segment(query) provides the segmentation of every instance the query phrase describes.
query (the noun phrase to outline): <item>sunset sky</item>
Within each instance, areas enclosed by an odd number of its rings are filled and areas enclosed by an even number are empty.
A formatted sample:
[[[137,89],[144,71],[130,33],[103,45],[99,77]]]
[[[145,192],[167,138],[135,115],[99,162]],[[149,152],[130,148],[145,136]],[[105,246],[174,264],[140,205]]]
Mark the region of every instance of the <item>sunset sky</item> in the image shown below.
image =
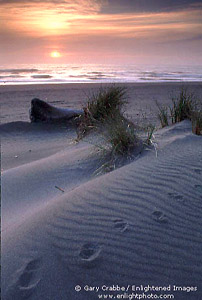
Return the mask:
[[[0,0],[0,64],[23,63],[127,63],[189,64],[202,65],[202,1],[182,0],[77,0],[73,1],[67,0]]]

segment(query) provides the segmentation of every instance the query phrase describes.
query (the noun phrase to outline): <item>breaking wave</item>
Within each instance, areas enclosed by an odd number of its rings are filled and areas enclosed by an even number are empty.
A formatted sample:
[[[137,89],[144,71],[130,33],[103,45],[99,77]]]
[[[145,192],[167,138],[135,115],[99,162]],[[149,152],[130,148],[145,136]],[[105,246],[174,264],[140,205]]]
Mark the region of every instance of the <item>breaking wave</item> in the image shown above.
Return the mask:
[[[149,66],[131,65],[93,65],[89,64],[83,65],[50,65],[46,64],[40,65],[22,65],[20,68],[16,66],[5,68],[0,67],[0,83],[5,84],[15,84],[38,83],[61,83],[98,82],[102,83],[117,82],[184,82],[202,81],[202,66],[161,66],[153,65]]]

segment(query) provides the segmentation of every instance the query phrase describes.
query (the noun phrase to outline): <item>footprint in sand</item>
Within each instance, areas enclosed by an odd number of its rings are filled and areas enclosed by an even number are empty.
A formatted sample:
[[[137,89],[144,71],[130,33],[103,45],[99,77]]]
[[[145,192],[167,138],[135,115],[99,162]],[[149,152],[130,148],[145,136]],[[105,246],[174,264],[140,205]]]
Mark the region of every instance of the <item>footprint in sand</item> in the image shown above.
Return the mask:
[[[92,262],[93,264],[99,258],[101,250],[101,246],[95,243],[86,243],[81,247],[80,251],[79,256],[81,260],[82,263],[87,266],[92,266]]]
[[[202,185],[194,185],[195,189],[200,192],[202,193]],[[201,198],[202,200],[202,195],[200,196]]]
[[[23,272],[19,278],[19,282],[21,287],[29,287],[31,281],[34,275],[34,272],[36,272],[38,268],[39,262],[39,260],[33,260],[29,262],[26,266]]]
[[[194,170],[197,174],[201,174],[201,169],[194,169]]]
[[[176,193],[168,193],[168,194],[171,198],[180,202],[184,202],[184,200],[183,196]]]
[[[6,299],[7,300],[28,299],[31,295],[36,287],[40,281],[40,279],[36,279],[36,274],[39,268],[40,261],[39,259],[36,259],[29,261],[25,266],[16,272],[14,281],[13,282],[9,287],[7,292]]]
[[[116,219],[112,222],[114,222],[114,228],[121,232],[125,232],[128,228],[128,223],[125,221],[121,219]]]
[[[163,213],[160,211],[154,211],[152,214],[153,221],[154,219],[156,222],[163,223],[168,223],[168,220],[164,213]]]

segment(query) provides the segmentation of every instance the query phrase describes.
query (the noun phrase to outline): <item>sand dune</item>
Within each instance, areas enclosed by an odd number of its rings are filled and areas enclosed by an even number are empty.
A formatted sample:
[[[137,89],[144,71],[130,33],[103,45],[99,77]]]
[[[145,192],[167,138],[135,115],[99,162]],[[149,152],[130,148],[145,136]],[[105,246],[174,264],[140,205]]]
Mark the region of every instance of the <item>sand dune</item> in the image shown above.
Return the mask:
[[[93,174],[100,163],[100,159],[94,146],[83,142],[75,143],[75,133],[62,128],[44,124],[31,124],[24,122],[15,122],[12,124],[1,125],[1,131],[3,138],[2,150],[4,157],[2,165],[4,171],[2,181],[3,186],[2,197],[6,200],[2,202],[3,218],[4,225],[4,218],[7,225],[15,221],[19,216],[21,219],[25,212],[36,208],[38,210],[40,205],[48,202],[53,198],[91,179]],[[18,135],[16,140],[16,130]]]
[[[44,157],[29,159],[16,166],[7,164],[3,173],[3,202],[2,215],[3,219],[2,242],[2,296],[4,300],[37,299],[53,300],[78,299],[84,300],[97,299],[99,293],[83,291],[85,285],[97,286],[109,285],[149,285],[162,286],[175,285],[199,287],[197,292],[174,292],[176,299],[201,299],[202,257],[202,223],[201,219],[202,205],[202,138],[192,134],[190,122],[183,122],[174,126],[159,131],[156,135],[156,141],[158,145],[158,153],[157,158],[155,150],[145,151],[137,160],[114,171],[96,178],[92,176],[98,161],[92,150],[92,145],[85,143],[78,145],[68,145],[64,140],[64,132],[57,136],[57,132],[48,133],[47,146],[40,144],[40,140],[34,137],[36,133],[31,133],[32,146],[44,147]],[[75,291],[76,284],[83,288],[79,293]],[[30,144],[23,133],[25,145]],[[74,134],[69,133],[68,138],[69,143]],[[54,149],[53,153],[48,152],[51,144]],[[4,127],[4,137],[6,142],[6,131]],[[61,187],[64,191],[58,190],[55,186]],[[55,148],[57,141],[59,146]]]

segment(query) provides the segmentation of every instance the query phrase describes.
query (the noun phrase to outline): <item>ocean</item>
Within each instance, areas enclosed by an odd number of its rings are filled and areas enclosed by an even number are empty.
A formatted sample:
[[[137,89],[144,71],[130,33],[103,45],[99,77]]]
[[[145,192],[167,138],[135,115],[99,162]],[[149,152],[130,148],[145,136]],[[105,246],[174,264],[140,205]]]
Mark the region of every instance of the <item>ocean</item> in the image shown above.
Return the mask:
[[[23,84],[56,83],[75,83],[96,82],[100,83],[119,82],[193,82],[202,81],[202,66],[173,66],[141,65],[113,65],[87,64],[83,65],[69,64],[33,64],[27,65],[19,64],[21,65],[4,66],[0,66],[0,85]]]

